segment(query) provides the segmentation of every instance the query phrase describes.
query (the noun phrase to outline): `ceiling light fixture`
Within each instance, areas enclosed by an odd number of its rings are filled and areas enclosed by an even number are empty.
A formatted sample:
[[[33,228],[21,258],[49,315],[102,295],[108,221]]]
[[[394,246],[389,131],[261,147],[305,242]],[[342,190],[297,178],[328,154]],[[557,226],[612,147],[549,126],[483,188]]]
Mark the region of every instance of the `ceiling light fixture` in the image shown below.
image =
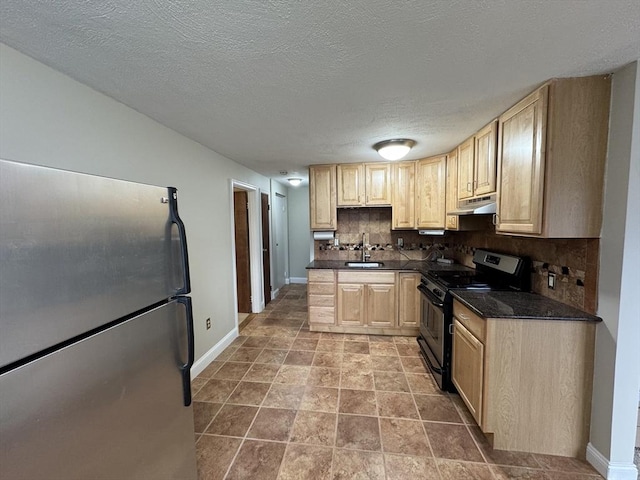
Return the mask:
[[[288,181],[292,186],[296,187],[301,184],[302,180],[301,178],[289,178]]]
[[[406,139],[394,139],[390,140],[385,140],[377,143],[372,147],[385,159],[391,161],[398,160],[406,156],[410,150],[416,143],[414,140]]]

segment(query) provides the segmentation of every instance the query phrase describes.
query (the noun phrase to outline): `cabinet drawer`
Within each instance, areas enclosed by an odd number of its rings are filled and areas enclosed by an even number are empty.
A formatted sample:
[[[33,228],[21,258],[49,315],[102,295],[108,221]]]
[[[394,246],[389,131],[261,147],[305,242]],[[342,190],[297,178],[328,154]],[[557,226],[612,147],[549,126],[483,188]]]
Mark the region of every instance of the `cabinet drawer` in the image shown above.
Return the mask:
[[[309,306],[309,321],[312,325],[313,323],[320,324],[328,324],[332,325],[335,324],[335,309],[332,307],[325,307]]]
[[[317,282],[330,283],[334,282],[334,270],[308,270],[308,279],[309,283],[313,282]]]
[[[335,307],[335,299],[334,295],[314,295],[310,294],[308,297],[308,306],[325,307]]]
[[[474,336],[484,343],[485,339],[486,325],[486,321],[473,312],[468,308],[457,301],[454,301],[453,308],[453,314]]]
[[[335,289],[333,283],[311,283],[307,285],[308,294],[313,295],[335,295]]]
[[[391,271],[379,272],[364,272],[342,271],[338,271],[338,282],[341,283],[366,284],[395,284],[395,272]]]

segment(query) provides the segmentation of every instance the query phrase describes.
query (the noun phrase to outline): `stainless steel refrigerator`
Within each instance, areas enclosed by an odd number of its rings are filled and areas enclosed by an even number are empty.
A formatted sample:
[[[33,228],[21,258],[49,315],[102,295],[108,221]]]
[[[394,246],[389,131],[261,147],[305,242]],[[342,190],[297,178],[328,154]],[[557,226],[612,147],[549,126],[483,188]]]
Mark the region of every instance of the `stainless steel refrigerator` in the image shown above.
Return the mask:
[[[159,187],[0,160],[0,479],[110,479],[196,479],[196,467],[189,370],[193,362],[193,329],[188,266],[185,231],[177,210],[177,191],[173,188]]]

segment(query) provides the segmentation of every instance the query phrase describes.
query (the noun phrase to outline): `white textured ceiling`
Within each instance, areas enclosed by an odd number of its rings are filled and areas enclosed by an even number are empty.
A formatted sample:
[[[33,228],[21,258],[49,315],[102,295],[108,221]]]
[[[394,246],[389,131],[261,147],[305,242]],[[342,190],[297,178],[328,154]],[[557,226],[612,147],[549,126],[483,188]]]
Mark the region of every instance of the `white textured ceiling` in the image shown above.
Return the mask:
[[[380,160],[370,146],[382,139],[408,137],[418,141],[408,160],[448,151],[548,78],[609,72],[640,57],[640,0],[440,0],[436,1],[346,0],[297,1],[271,0],[145,0],[68,0],[46,1],[2,0],[0,7],[0,40],[145,114],[163,124],[258,172],[279,179],[281,169],[305,175],[309,164]]]

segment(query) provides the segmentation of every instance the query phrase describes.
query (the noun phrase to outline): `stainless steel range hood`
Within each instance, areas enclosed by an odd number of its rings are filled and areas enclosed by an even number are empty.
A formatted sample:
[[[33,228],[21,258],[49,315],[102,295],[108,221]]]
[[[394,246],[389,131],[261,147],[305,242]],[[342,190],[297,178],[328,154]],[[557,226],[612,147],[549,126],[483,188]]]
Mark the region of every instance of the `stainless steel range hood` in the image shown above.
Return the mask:
[[[496,213],[496,195],[492,194],[487,196],[468,200],[459,201],[458,205],[458,209],[447,212],[447,215],[469,215],[492,214]]]

